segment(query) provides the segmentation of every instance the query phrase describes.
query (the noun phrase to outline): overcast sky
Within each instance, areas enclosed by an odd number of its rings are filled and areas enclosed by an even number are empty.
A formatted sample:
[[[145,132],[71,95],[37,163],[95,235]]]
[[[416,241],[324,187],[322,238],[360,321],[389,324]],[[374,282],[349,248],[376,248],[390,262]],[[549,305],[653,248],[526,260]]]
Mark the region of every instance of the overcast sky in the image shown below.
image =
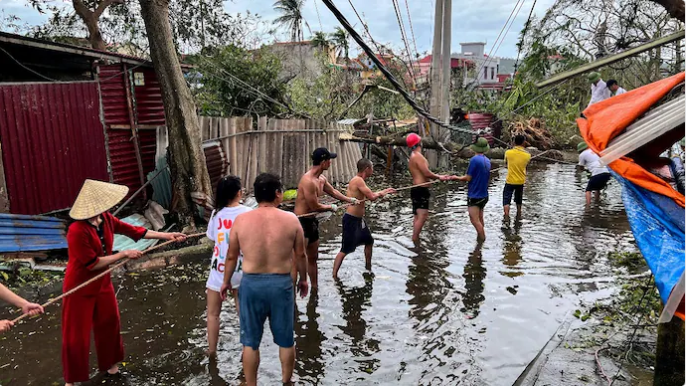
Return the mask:
[[[452,9],[452,52],[460,52],[460,42],[470,42],[479,41],[486,42],[486,53],[490,51],[501,29],[515,6],[516,0],[453,0]],[[372,36],[378,43],[390,43],[395,49],[403,47],[399,28],[392,0],[351,0],[368,25]],[[435,0],[407,0],[409,4],[410,14],[418,52],[423,53],[431,49]],[[330,32],[339,24],[325,5],[319,0],[315,6],[315,0],[305,0],[304,15],[312,30]],[[524,4],[501,45],[493,55],[504,57],[515,57],[517,54],[516,41],[530,10],[533,0],[524,0]],[[234,0],[225,2],[226,10],[231,13],[249,11],[260,15],[266,20],[273,20],[277,15],[273,8],[273,0]],[[0,7],[5,16],[12,14],[19,16],[24,22],[33,25],[43,23],[49,16],[40,14],[26,5],[24,0],[0,0]],[[359,33],[363,34],[364,30],[347,0],[334,0],[334,2]],[[405,0],[398,0],[412,50],[414,50],[411,40],[412,36],[407,18],[407,13]],[[536,3],[534,14],[542,16],[555,0],[541,0]],[[57,0],[52,3],[62,2],[67,6],[71,6],[71,0]],[[305,30],[306,39],[310,34]]]

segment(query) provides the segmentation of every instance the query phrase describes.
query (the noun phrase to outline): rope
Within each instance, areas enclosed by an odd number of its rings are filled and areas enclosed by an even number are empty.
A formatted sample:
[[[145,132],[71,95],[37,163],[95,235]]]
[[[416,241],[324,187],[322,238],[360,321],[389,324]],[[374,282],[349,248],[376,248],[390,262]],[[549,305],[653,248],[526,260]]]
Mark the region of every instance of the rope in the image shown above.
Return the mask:
[[[371,34],[367,25],[361,17],[352,2],[352,0],[348,0],[349,3],[354,12],[365,30],[370,40],[375,46],[376,47],[378,52],[381,53],[382,51],[379,45],[373,38]]]
[[[320,31],[323,31],[323,28],[322,23],[320,17],[320,15],[317,4],[317,0],[313,0],[315,7],[319,24],[320,26]]]
[[[102,272],[94,277],[53,299],[52,299],[41,305],[44,308],[59,301],[60,300],[76,292],[97,280],[110,273],[114,270],[126,264],[130,259],[126,258]],[[143,255],[147,254],[164,246],[174,243],[177,241],[171,240],[149,248],[142,252]],[[28,316],[28,314],[24,314],[11,321],[15,324]],[[188,238],[192,238],[204,236],[206,233],[197,233],[186,236]]]
[[[397,192],[402,191],[418,187],[426,186],[443,181],[439,179],[435,179],[427,182],[402,187],[393,189]],[[355,204],[347,203],[338,207],[338,209],[342,209],[368,201],[369,199],[365,198],[360,200]],[[299,218],[315,216],[321,212],[312,212],[296,216]],[[503,166],[490,170],[490,173],[494,173],[506,168],[506,166]],[[551,151],[552,150],[547,150],[537,155],[531,157],[531,161],[535,158],[539,157]]]

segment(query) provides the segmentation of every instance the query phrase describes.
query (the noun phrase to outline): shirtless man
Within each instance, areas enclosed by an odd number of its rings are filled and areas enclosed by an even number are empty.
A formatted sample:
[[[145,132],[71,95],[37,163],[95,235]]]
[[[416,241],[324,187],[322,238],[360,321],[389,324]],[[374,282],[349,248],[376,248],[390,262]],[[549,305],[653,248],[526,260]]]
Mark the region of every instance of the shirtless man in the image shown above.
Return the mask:
[[[347,197],[331,186],[322,173],[330,168],[332,160],[337,157],[337,153],[331,153],[325,148],[318,148],[312,153],[313,166],[308,172],[304,174],[299,182],[294,212],[297,216],[314,212],[337,211],[337,204],[323,205],[319,203],[319,198],[324,192],[340,201],[354,204],[359,203],[356,198]],[[313,291],[318,287],[318,273],[317,262],[318,258],[319,236],[318,221],[315,216],[299,217],[306,241],[306,251],[310,281]]]
[[[416,246],[419,246],[419,236],[428,216],[428,212],[430,196],[430,191],[427,183],[433,180],[441,180],[443,181],[456,179],[456,176],[448,176],[435,174],[429,170],[427,159],[423,156],[422,152],[421,137],[414,133],[407,135],[406,142],[412,152],[410,156],[409,167],[413,182],[413,185],[424,184],[427,185],[411,188],[411,197],[412,201],[414,218],[413,223],[413,233],[412,240]]]
[[[222,299],[226,299],[227,290],[231,289],[231,279],[236,267],[239,254],[243,254],[243,275],[239,292],[240,314],[240,340],[243,347],[243,362],[245,379],[248,386],[257,385],[257,373],[260,359],[259,348],[266,319],[270,318],[270,326],[274,341],[279,347],[279,356],[282,368],[282,383],[290,385],[295,362],[294,335],[294,290],[291,275],[292,265],[296,266],[300,274],[300,281],[297,286],[301,297],[306,296],[308,291],[305,260],[303,230],[294,214],[277,209],[283,198],[281,181],[278,177],[264,172],[257,177],[254,184],[255,198],[258,203],[258,208],[238,215],[233,224],[229,237],[229,246],[223,283],[220,292]]]
[[[348,254],[354,252],[359,245],[365,245],[365,266],[367,270],[371,270],[371,265],[372,249],[374,241],[370,231],[364,219],[365,211],[365,206],[363,205],[353,205],[348,207],[342,219],[342,247],[335,259],[333,271],[333,279],[338,279],[337,275],[344,258]],[[349,183],[346,194],[359,200],[374,201],[388,194],[396,193],[394,189],[390,188],[377,192],[372,192],[366,184],[365,179],[369,178],[373,173],[373,165],[371,161],[363,158],[358,161],[357,166],[358,173]]]

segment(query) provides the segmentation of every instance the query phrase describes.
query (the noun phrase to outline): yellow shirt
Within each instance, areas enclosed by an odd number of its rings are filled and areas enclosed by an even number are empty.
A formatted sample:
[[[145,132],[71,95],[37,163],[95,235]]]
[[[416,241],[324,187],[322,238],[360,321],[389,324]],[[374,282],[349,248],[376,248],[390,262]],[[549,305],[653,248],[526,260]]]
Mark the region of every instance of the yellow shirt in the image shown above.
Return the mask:
[[[516,185],[523,185],[526,180],[526,168],[532,156],[521,146],[517,146],[512,149],[506,151],[504,156],[507,164],[508,170],[506,181],[506,183]]]

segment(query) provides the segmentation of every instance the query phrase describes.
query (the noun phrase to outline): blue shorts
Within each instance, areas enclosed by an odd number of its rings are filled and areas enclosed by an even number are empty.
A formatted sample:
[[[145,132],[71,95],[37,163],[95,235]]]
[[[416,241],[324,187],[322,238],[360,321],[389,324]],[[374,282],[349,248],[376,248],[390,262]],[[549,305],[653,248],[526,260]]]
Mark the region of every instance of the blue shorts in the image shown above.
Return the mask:
[[[294,292],[292,279],[290,274],[252,274],[244,273],[239,291],[240,317],[240,341],[243,346],[250,347],[255,350],[259,349],[266,319],[269,318],[270,327],[275,343],[280,347],[289,348],[294,346]]]

